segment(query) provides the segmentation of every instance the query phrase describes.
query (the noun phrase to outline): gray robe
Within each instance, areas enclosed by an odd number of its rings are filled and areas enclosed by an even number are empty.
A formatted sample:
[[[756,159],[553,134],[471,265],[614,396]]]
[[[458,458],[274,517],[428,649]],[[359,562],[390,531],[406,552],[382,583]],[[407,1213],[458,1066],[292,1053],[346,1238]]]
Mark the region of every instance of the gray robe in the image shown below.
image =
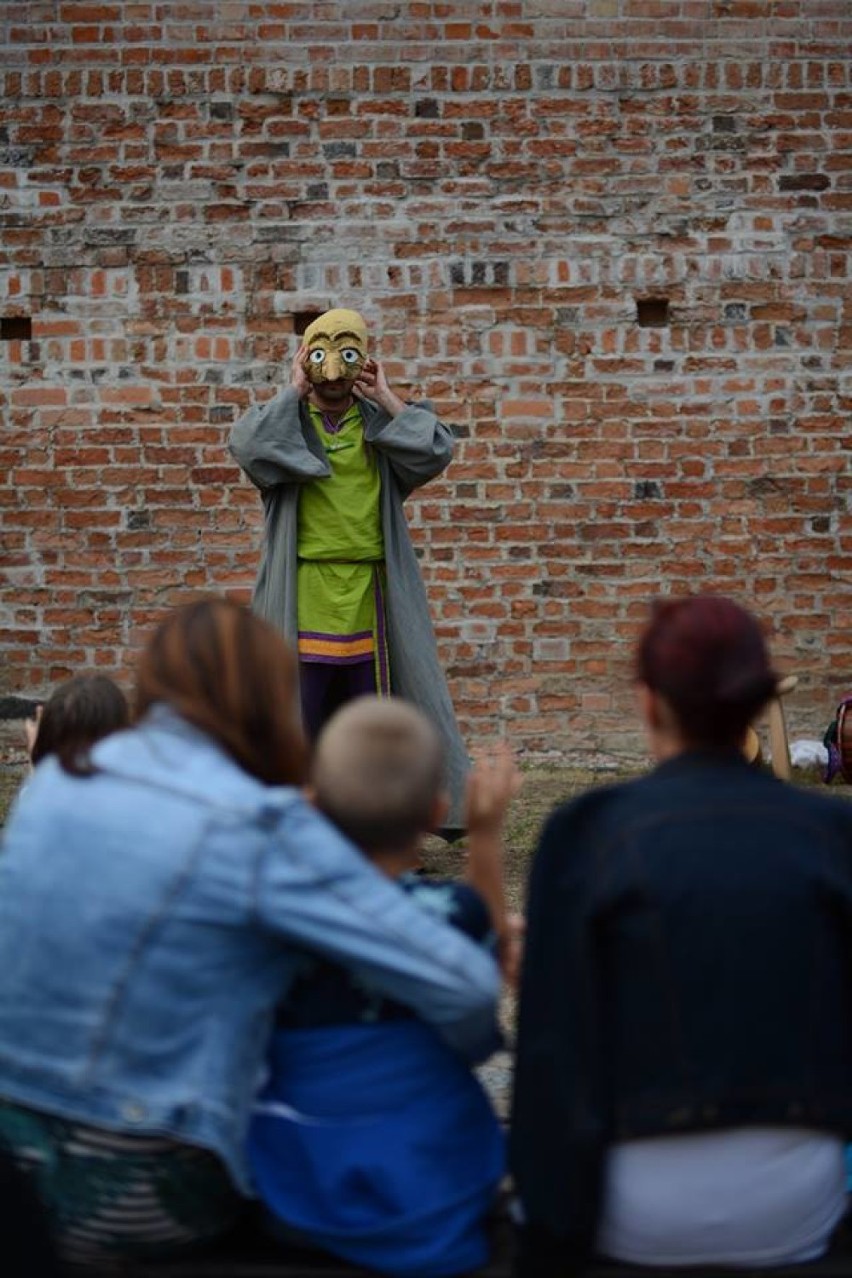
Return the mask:
[[[438,657],[425,591],[402,504],[410,492],[441,473],[452,459],[453,434],[424,403],[409,405],[393,419],[373,402],[361,401],[365,439],[375,451],[381,479],[381,512],[387,574],[386,609],[392,692],[419,706],[435,724],[444,740],[446,773],[452,804],[445,830],[448,835],[463,828],[464,786],[469,760],[457,726],[448,688]],[[260,567],[252,604],[254,610],[277,626],[295,648],[297,641],[297,515],[300,484],[326,478],[332,471],[307,411],[291,386],[267,403],[253,408],[235,424],[228,444],[232,455],[263,496],[265,531]]]

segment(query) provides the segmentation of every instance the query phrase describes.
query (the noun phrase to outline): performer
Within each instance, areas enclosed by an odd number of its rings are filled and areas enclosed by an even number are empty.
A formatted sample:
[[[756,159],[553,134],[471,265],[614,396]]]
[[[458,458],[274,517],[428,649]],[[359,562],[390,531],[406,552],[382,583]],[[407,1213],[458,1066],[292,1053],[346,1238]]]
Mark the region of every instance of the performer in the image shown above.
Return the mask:
[[[464,780],[469,765],[439,661],[425,592],[402,505],[407,495],[446,469],[452,455],[453,435],[425,403],[405,404],[389,387],[381,363],[369,357],[366,324],[356,311],[333,308],[309,325],[292,366],[291,384],[268,403],[251,409],[234,426],[229,446],[237,462],[260,491],[265,509],[265,537],[252,608],[279,627],[298,650],[303,716],[312,739],[337,706],[356,695],[393,693],[418,705],[434,722],[443,739],[452,804],[445,835],[461,831]]]

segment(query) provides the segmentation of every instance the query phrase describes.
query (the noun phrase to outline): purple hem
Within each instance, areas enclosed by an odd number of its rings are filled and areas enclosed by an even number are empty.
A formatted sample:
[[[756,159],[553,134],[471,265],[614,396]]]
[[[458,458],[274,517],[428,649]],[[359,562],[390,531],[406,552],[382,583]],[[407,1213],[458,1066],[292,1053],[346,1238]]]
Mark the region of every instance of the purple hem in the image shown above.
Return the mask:
[[[344,665],[350,665],[373,662],[373,654],[357,654],[353,656],[337,657],[324,655],[320,656],[308,653],[299,652],[298,656],[300,663],[313,664]]]
[[[298,634],[298,639],[313,639],[331,642],[352,642],[357,640],[361,640],[373,637],[373,631],[369,630],[347,634],[308,631],[299,629]]]

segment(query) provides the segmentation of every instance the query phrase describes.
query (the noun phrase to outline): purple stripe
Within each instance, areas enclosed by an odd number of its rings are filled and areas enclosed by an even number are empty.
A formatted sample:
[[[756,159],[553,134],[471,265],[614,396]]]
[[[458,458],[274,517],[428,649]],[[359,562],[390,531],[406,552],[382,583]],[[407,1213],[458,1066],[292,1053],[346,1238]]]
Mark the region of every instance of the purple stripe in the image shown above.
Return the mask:
[[[378,676],[379,694],[385,696],[390,695],[390,685],[386,639],[386,632],[384,602],[379,569],[374,568],[374,583],[376,614]]]
[[[347,634],[319,632],[313,632],[299,629],[298,634],[299,639],[305,638],[331,642],[352,642],[373,637],[373,631],[369,630]]]

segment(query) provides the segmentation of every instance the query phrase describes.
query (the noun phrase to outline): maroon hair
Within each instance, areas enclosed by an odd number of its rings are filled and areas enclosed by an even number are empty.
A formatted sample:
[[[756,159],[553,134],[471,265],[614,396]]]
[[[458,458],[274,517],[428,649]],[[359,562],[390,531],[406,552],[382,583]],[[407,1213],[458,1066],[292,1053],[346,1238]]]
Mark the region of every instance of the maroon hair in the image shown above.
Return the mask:
[[[139,659],[135,708],[139,716],[158,701],[173,707],[182,717],[218,741],[241,767],[266,784],[300,785],[306,777],[307,748],[300,721],[296,659],[281,635],[268,623],[234,602],[214,597],[178,608],[155,630]]]
[[[754,617],[727,597],[704,595],[676,600],[658,600],[653,606],[651,619],[639,643],[636,666],[637,678],[664,698],[674,714],[683,737],[692,745],[720,748],[736,748],[753,718],[772,696],[779,676],[772,669],[761,629]]]

